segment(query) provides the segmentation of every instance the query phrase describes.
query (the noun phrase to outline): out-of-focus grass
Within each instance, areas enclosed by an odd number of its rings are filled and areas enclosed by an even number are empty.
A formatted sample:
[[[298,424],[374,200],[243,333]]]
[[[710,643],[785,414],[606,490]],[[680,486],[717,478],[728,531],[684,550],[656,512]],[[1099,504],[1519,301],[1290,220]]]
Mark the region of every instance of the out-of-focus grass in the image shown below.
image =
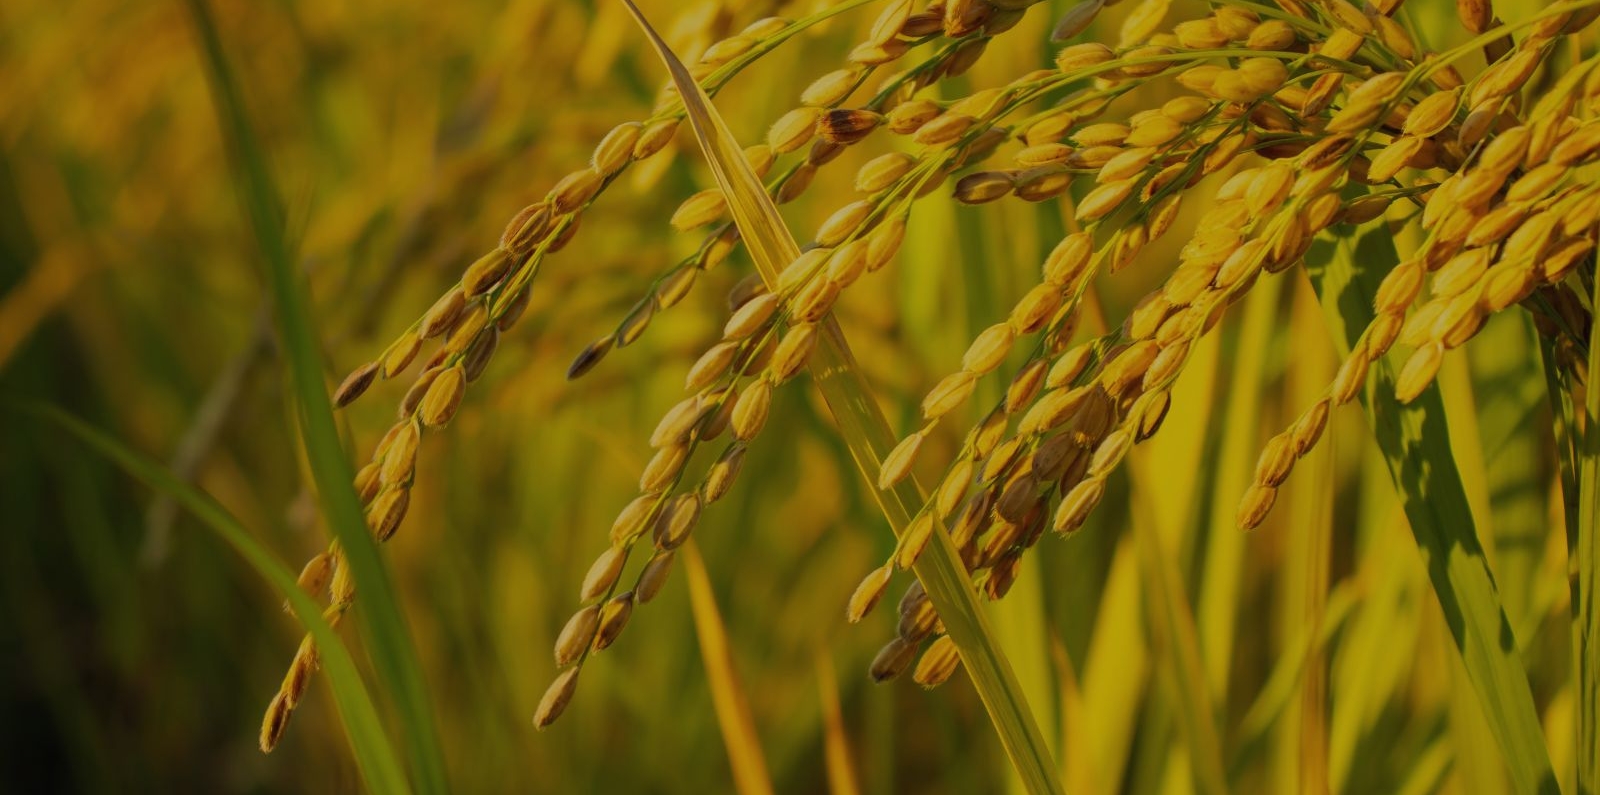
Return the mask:
[[[1292,271],[1277,300],[1230,313],[1207,373],[1197,366],[1178,388],[1168,430],[1205,469],[1181,472],[1155,447],[1074,538],[1042,540],[1016,589],[990,612],[1010,644],[1071,792],[1197,792],[1193,769],[1216,753],[1230,792],[1290,792],[1300,779],[1301,684],[1319,654],[1327,664],[1327,760],[1333,791],[1473,792],[1527,759],[1496,759],[1473,693],[1366,421],[1353,410],[1336,417],[1326,471],[1302,470],[1285,493],[1331,506],[1328,593],[1319,628],[1304,627],[1301,511],[1280,509],[1259,532],[1237,537],[1229,519],[1257,441],[1282,428],[1305,402],[1293,394],[1316,360],[1298,352],[1331,339],[1259,338],[1259,315],[1309,336]],[[541,734],[527,722],[551,671],[548,650],[615,510],[631,497],[645,435],[679,393],[682,371],[716,330],[721,296],[751,265],[737,256],[632,347],[575,385],[559,378],[574,351],[612,325],[653,275],[691,245],[661,224],[681,198],[712,183],[695,157],[628,178],[586,217],[583,234],[545,270],[529,311],[447,433],[429,439],[407,528],[382,551],[418,652],[453,790],[727,792],[733,779],[682,571],[591,667],[566,718]],[[260,344],[264,299],[194,40],[181,3],[9,1],[0,21],[0,393],[55,404],[158,458],[175,459],[182,438],[199,440],[192,476],[286,566],[321,548],[327,536],[300,478],[293,402],[276,346]],[[368,360],[448,283],[509,215],[583,160],[605,129],[648,112],[660,71],[615,2],[217,4],[219,23],[278,182],[332,370]],[[4,413],[0,430],[0,779],[17,791],[349,791],[361,786],[326,677],[318,677],[278,752],[255,752],[256,726],[301,630],[253,570],[189,518],[178,518],[164,546],[144,518],[152,496],[53,428]],[[736,494],[707,513],[696,538],[771,781],[777,791],[828,791],[845,748],[862,791],[994,791],[1009,765],[964,674],[931,695],[906,682],[873,687],[862,673],[893,617],[843,624],[843,604],[858,578],[890,548],[880,515],[820,405],[795,389],[775,406],[774,443],[755,446]],[[1572,644],[1553,452],[1542,434],[1552,423],[1525,328],[1499,321],[1447,389],[1469,391],[1485,476],[1467,492],[1480,533],[1529,683],[1519,731],[1543,728],[1561,776],[1582,758]],[[1047,208],[1031,219],[928,200],[896,269],[853,290],[837,311],[891,420],[912,415],[919,393],[951,368],[972,326],[992,322],[1024,286],[1020,270],[1060,229]],[[734,81],[717,100],[741,141],[755,141],[823,63],[834,64],[873,15],[866,9],[799,37]],[[664,28],[675,49],[689,53],[771,9],[771,3],[652,3],[652,19],[699,18]],[[1174,600],[1193,606],[1200,669],[1171,687],[1174,648],[1149,617]],[[849,197],[848,175],[867,153],[849,151],[786,216],[808,226]],[[366,452],[387,425],[398,388],[385,386],[341,417],[354,450]],[[1158,532],[1172,581],[1163,595],[1142,566],[1130,495],[1149,503]],[[1154,284],[1137,267],[1108,281],[1102,296],[1114,318]],[[1044,46],[968,76],[970,86],[992,85],[1049,56]],[[242,374],[213,431],[194,433],[225,372]],[[838,732],[819,697],[818,648],[837,671]],[[1215,752],[1193,747],[1194,703],[1211,704]],[[347,632],[357,667],[376,685],[371,648]],[[979,241],[950,231],[977,219],[990,232]],[[1416,20],[1450,4],[1407,2]],[[941,430],[928,444],[949,451],[960,437]]]

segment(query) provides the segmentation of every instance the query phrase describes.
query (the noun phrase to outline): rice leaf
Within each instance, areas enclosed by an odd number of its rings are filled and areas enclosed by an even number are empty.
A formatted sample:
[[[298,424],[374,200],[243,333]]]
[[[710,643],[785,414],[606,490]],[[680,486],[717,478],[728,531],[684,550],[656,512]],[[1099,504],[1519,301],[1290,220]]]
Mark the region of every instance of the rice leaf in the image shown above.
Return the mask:
[[[1076,763],[1089,766],[1099,793],[1124,792],[1139,726],[1141,704],[1145,702],[1152,664],[1141,617],[1144,593],[1135,541],[1130,534],[1122,534],[1109,564],[1109,570],[1094,622],[1094,634],[1082,666],[1083,724],[1094,727],[1084,742],[1092,751],[1088,759]],[[1071,731],[1063,733],[1070,741]]]
[[[1362,401],[1404,508],[1456,646],[1508,764],[1514,786],[1519,793],[1560,792],[1543,739],[1539,719],[1514,635],[1503,609],[1455,466],[1447,434],[1443,403],[1435,386],[1406,406],[1393,397],[1396,366],[1391,356],[1375,363]],[[1386,222],[1381,219],[1352,233],[1316,242],[1306,259],[1312,282],[1321,299],[1337,348],[1345,356],[1372,317],[1372,301],[1378,282],[1399,260]]]
[[[354,472],[342,446],[325,387],[317,333],[302,285],[297,282],[289,246],[285,238],[278,196],[264,152],[248,118],[242,96],[205,0],[189,0],[189,10],[199,33],[220,125],[236,167],[235,183],[252,229],[271,295],[282,350],[289,365],[305,449],[326,521],[338,537],[362,600],[357,613],[384,691],[394,700],[416,788],[426,794],[447,792],[444,763],[422,675],[408,630],[399,612],[399,600],[364,521],[362,508],[352,485]]]
[[[407,793],[411,791],[397,757],[354,662],[341,638],[324,618],[318,604],[297,586],[296,575],[264,549],[232,515],[212,498],[180,480],[162,466],[143,457],[101,431],[52,406],[29,406],[23,410],[61,427],[132,476],[186,508],[239,553],[261,577],[286,598],[295,615],[318,644],[322,668],[328,676],[337,709],[363,781],[369,791],[381,793]]]
[[[838,684],[832,660],[825,649],[819,647],[815,656],[815,666],[824,722],[824,759],[830,795],[859,795],[861,788],[851,752],[849,739],[840,702]]]
[[[1546,496],[1551,478],[1546,449],[1548,437],[1541,426],[1547,387],[1541,368],[1536,334],[1527,316],[1504,316],[1493,319],[1478,336],[1484,342],[1469,347],[1473,393],[1477,399],[1480,443],[1487,469],[1487,487],[1492,498],[1493,561],[1505,608],[1521,640],[1529,642],[1541,616],[1531,607],[1546,546],[1535,542],[1546,534],[1548,516]]]
[[[1175,556],[1163,541],[1151,505],[1155,498],[1148,485],[1157,482],[1149,454],[1135,458],[1136,476],[1131,496],[1133,526],[1144,582],[1149,598],[1144,607],[1155,645],[1165,658],[1172,704],[1179,729],[1188,750],[1188,760],[1197,790],[1205,795],[1223,795],[1228,791],[1222,760],[1220,733],[1200,651],[1199,635]]]
[[[749,708],[749,702],[738,680],[728,645],[728,638],[698,546],[691,540],[684,547],[684,563],[695,627],[719,725],[732,769],[735,789],[741,795],[771,795],[773,790],[766,762]]]
[[[1600,390],[1593,386],[1594,373],[1600,372],[1600,340],[1592,329],[1588,347],[1587,372],[1591,381],[1586,392],[1582,430],[1578,443],[1579,504],[1575,543],[1569,530],[1569,571],[1575,572],[1571,597],[1577,697],[1577,789],[1580,794],[1600,791],[1600,754],[1594,750],[1600,746],[1600,648],[1600,594],[1596,591],[1600,557],[1596,525],[1600,518]],[[1595,278],[1590,307],[1600,306],[1600,278]]]
[[[1232,378],[1227,390],[1226,414],[1218,431],[1220,447],[1215,456],[1209,491],[1212,495],[1203,571],[1196,608],[1206,674],[1212,695],[1219,704],[1228,704],[1228,682],[1233,656],[1240,595],[1247,579],[1243,573],[1246,536],[1235,529],[1236,496],[1246,492],[1255,457],[1262,447],[1258,437],[1266,357],[1278,314],[1279,290],[1276,285],[1265,285],[1246,296],[1232,357]]]
[[[970,579],[945,531],[940,527],[915,569],[954,643],[1012,762],[1031,793],[1057,793],[1062,791],[1053,759],[1007,659],[993,639]],[[689,119],[754,262],[769,284],[775,284],[778,272],[799,255],[799,248],[761,183],[750,170],[737,143],[707,97],[631,0],[624,0],[667,67],[687,109]],[[811,370],[864,479],[874,484],[883,458],[897,442],[856,365],[838,323],[829,316],[822,324],[822,342]],[[925,497],[912,478],[892,490],[870,489],[897,536],[905,529]]]

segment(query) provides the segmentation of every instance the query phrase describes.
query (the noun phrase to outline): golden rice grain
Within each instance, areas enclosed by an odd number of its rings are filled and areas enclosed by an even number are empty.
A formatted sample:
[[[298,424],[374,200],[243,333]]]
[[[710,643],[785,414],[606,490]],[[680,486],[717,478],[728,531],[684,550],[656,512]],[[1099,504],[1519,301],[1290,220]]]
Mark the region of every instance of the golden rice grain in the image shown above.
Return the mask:
[[[1327,423],[1331,408],[1329,400],[1325,398],[1315,403],[1300,416],[1292,427],[1291,432],[1296,455],[1304,456],[1317,444]]]
[[[818,245],[829,247],[837,246],[856,233],[867,218],[878,207],[875,201],[864,199],[853,202],[838,209],[819,226],[815,238]]]
[[[1080,223],[1098,220],[1110,214],[1128,198],[1137,185],[1137,178],[1130,178],[1097,186],[1085,196],[1076,209],[1075,216]]]
[[[275,695],[265,713],[258,740],[260,750],[265,753],[270,753],[281,740],[292,710],[284,693],[280,692]]]
[[[886,490],[894,486],[908,475],[926,435],[920,431],[906,437],[885,457],[881,465],[877,485],[880,490]]]
[[[857,623],[875,608],[885,593],[894,570],[892,566],[887,564],[875,569],[862,580],[851,596],[846,609],[847,622]]]
[[[910,571],[927,547],[938,528],[936,519],[931,513],[923,512],[913,519],[897,542],[892,565],[901,569]]]
[[[654,532],[654,542],[659,550],[672,550],[682,545],[694,528],[700,516],[702,505],[700,495],[692,493],[677,496],[668,502],[655,523]]]
[[[580,377],[591,370],[611,349],[614,343],[614,338],[608,335],[588,344],[578,355],[568,367],[566,377],[570,380]]]
[[[604,136],[596,147],[591,158],[591,164],[594,170],[603,177],[609,177],[624,168],[632,159],[635,148],[644,126],[638,122],[626,122],[616,126]]]
[[[376,362],[369,362],[358,367],[349,373],[333,394],[332,401],[335,408],[341,408],[349,405],[359,398],[370,386],[374,381],[379,373],[380,364]]]
[[[634,592],[628,591],[611,598],[602,606],[592,645],[593,650],[600,651],[609,647],[620,635],[631,616],[635,600]]]
[[[554,657],[557,667],[565,666],[579,658],[588,648],[598,624],[600,609],[599,605],[589,605],[579,610],[571,616],[559,634],[554,647]]]
[[[376,541],[383,543],[393,536],[402,522],[409,506],[410,491],[405,487],[397,487],[381,493],[367,509],[366,518],[368,528]],[[338,581],[338,571],[334,580]]]
[[[976,337],[963,356],[962,363],[963,369],[978,374],[988,373],[1003,363],[1015,339],[1016,333],[1008,323],[998,323],[987,328]]]
[[[1416,350],[1403,366],[1396,380],[1395,390],[1397,399],[1404,403],[1409,403],[1422,393],[1432,382],[1437,373],[1443,357],[1444,347],[1441,343],[1433,342],[1424,345]]]
[[[1104,0],[1082,0],[1069,8],[1057,22],[1050,35],[1052,41],[1065,41],[1075,37],[1089,28],[1104,5]]]
[[[1073,487],[1064,497],[1054,517],[1052,527],[1056,532],[1065,534],[1074,532],[1082,527],[1088,516],[1104,497],[1105,483],[1103,478],[1096,477],[1087,479]]]
[[[418,333],[424,339],[429,339],[443,335],[451,329],[466,307],[466,297],[460,289],[452,289],[443,295],[425,314],[419,326]]]
[[[593,168],[586,168],[569,174],[557,183],[546,197],[554,212],[558,214],[570,213],[580,208],[596,195],[603,183],[604,177]]]
[[[430,428],[440,428],[452,419],[459,407],[464,394],[466,375],[464,367],[459,365],[443,370],[432,382],[417,408],[417,416],[423,425]]]
[[[915,655],[918,645],[897,636],[879,650],[869,667],[869,674],[874,681],[880,683],[896,677],[907,668]]]
[[[1271,509],[1277,495],[1277,489],[1272,486],[1256,483],[1249,487],[1241,501],[1235,520],[1241,529],[1252,530],[1259,526]]]
[[[560,673],[547,689],[536,709],[533,721],[536,728],[543,729],[559,718],[569,704],[575,692],[581,667],[575,666]]]
[[[675,230],[686,231],[713,223],[725,217],[727,210],[726,198],[720,190],[714,188],[701,191],[691,196],[678,206],[670,218],[669,223]]]
[[[734,437],[741,441],[748,441],[759,433],[766,421],[769,414],[772,394],[772,383],[763,379],[755,382],[738,397],[730,419],[730,424]]]
[[[983,171],[970,174],[957,181],[954,190],[956,200],[965,204],[982,204],[1002,198],[1010,193],[1015,183],[1015,173],[1004,171]]]
[[[807,161],[818,166],[831,160],[843,151],[843,147],[860,141],[885,122],[885,117],[878,113],[862,109],[835,109],[824,114],[818,122],[818,130],[824,140],[816,142]]]
[[[646,494],[657,493],[669,487],[677,478],[687,460],[690,451],[687,444],[669,444],[658,449],[642,471],[638,485],[641,492]]]
[[[939,686],[948,680],[960,666],[961,661],[957,647],[948,635],[941,635],[932,642],[921,656],[913,673],[913,679],[920,685],[929,689]]]
[[[830,107],[844,100],[855,88],[865,76],[865,71],[859,67],[839,69],[828,73],[816,79],[802,91],[800,101],[802,105],[821,107]]]
[[[781,299],[779,295],[772,293],[765,293],[751,299],[736,310],[724,326],[723,338],[730,341],[745,339],[765,327],[779,308]]]
[[[800,107],[791,110],[777,120],[769,130],[767,142],[773,151],[780,154],[794,151],[809,142],[815,133],[822,111],[814,107]]]
[[[866,193],[875,193],[889,187],[899,180],[919,162],[911,155],[899,152],[891,152],[876,157],[864,164],[857,172],[854,185],[857,190]]]

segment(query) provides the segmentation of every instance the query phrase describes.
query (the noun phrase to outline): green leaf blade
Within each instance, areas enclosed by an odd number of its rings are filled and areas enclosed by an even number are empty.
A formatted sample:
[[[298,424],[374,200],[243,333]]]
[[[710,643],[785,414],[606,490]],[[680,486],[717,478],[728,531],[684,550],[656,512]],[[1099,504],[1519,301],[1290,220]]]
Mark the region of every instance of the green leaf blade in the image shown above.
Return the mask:
[[[341,444],[324,382],[317,331],[282,228],[277,190],[268,167],[266,155],[251,126],[238,84],[205,0],[189,0],[190,11],[198,33],[221,127],[237,169],[235,181],[257,245],[271,295],[283,352],[289,365],[305,449],[324,516],[340,542],[363,606],[356,611],[382,684],[396,705],[417,790],[429,794],[448,792],[443,758],[421,670],[408,630],[400,614],[398,597],[366,526],[362,507],[352,485],[354,471]]]
[[[1518,793],[1545,795],[1559,792],[1523,663],[1480,541],[1450,446],[1442,398],[1434,385],[1409,404],[1402,404],[1393,396],[1397,369],[1391,355],[1374,363],[1362,401],[1422,555],[1434,591],[1474,689],[1489,719]],[[1372,318],[1372,299],[1382,277],[1399,259],[1385,221],[1380,220],[1334,240],[1319,240],[1307,255],[1307,265],[1341,356],[1346,356]]]
[[[235,549],[286,600],[298,619],[318,644],[322,669],[327,673],[335,699],[335,704],[362,778],[369,791],[384,793],[410,793],[411,789],[375,707],[348,650],[315,601],[299,588],[295,574],[264,549],[233,516],[208,496],[178,479],[159,465],[144,458],[97,429],[54,407],[27,408],[28,412],[55,423],[150,488],[170,496]]]

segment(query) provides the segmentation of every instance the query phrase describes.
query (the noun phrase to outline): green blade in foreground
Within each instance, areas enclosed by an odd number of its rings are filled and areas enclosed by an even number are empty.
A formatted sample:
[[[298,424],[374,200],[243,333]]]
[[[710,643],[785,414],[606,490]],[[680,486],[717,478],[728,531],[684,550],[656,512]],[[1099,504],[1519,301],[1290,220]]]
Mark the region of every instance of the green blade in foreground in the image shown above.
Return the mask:
[[[995,642],[970,580],[944,528],[937,527],[929,546],[914,568],[955,645],[1013,765],[1030,793],[1061,793],[1055,764],[1007,659]],[[748,250],[766,282],[775,286],[779,271],[800,255],[799,248],[761,183],[750,170],[737,143],[707,97],[631,0],[624,1],[668,68],[686,106],[689,119]],[[902,533],[925,500],[920,487],[911,478],[889,491],[874,488],[882,459],[898,442],[859,371],[837,322],[829,315],[821,324],[823,336],[811,370],[858,468],[897,536]]]
[[[152,489],[165,493],[201,520],[238,551],[255,570],[285,597],[299,620],[318,642],[322,668],[327,673],[338,711],[363,780],[369,791],[381,793],[410,793],[410,789],[375,708],[345,645],[322,615],[319,605],[298,587],[295,575],[250,536],[243,526],[210,497],[179,480],[167,470],[133,452],[99,430],[54,407],[31,407],[27,411],[62,427]]]
[[[1596,590],[1600,561],[1600,546],[1597,542],[1596,522],[1600,520],[1600,420],[1600,389],[1593,385],[1594,374],[1600,371],[1600,324],[1592,324],[1588,351],[1587,370],[1590,380],[1586,393],[1584,422],[1578,453],[1580,472],[1578,522],[1575,535],[1569,531],[1569,569],[1571,580],[1572,622],[1577,700],[1577,789],[1580,795],[1592,795],[1600,790],[1600,752],[1596,751],[1600,736],[1600,650],[1600,596]],[[1591,300],[1600,299],[1600,277],[1596,277]]]
[[[361,600],[357,622],[363,627],[379,679],[395,705],[417,789],[429,795],[448,791],[443,759],[421,671],[407,627],[400,616],[398,598],[366,526],[362,507],[352,485],[354,472],[341,443],[325,387],[316,331],[284,237],[277,191],[269,171],[265,152],[256,138],[220,38],[205,0],[188,0],[211,81],[219,124],[237,169],[236,186],[253,232],[271,292],[282,349],[290,367],[304,444],[324,516],[340,542]]]
[[[1427,568],[1429,578],[1470,679],[1508,765],[1516,791],[1528,795],[1557,795],[1559,788],[1544,741],[1535,704],[1511,626],[1505,614],[1475,526],[1447,436],[1444,407],[1436,385],[1405,406],[1394,397],[1394,352],[1372,366],[1362,401]],[[1386,222],[1381,219],[1333,240],[1319,239],[1305,258],[1340,355],[1345,357],[1373,316],[1372,304],[1378,283],[1399,260]]]

